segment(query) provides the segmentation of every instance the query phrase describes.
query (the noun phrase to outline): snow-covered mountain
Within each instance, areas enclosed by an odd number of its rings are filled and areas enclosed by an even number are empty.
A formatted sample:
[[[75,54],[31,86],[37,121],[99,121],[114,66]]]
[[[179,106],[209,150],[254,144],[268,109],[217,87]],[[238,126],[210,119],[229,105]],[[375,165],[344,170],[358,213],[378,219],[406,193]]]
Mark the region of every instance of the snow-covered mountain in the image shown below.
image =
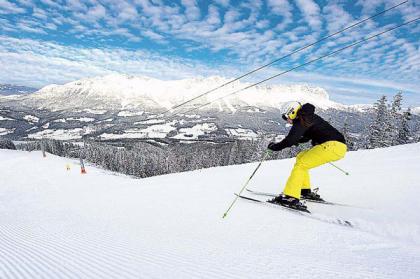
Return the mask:
[[[78,161],[49,155],[45,158],[38,152],[0,151],[0,278],[254,278],[420,278],[420,204],[417,199],[420,195],[418,164],[420,160],[420,143],[390,148],[352,152],[336,164],[350,172],[348,177],[328,165],[316,169],[311,172],[313,184],[319,186],[321,195],[328,200],[347,204],[352,206],[336,206],[317,204],[307,204],[316,218],[309,218],[277,208],[240,200],[236,204],[226,219],[221,218],[243,182],[255,168],[256,164],[222,167],[136,180],[87,165],[87,174],[81,175]],[[293,160],[264,162],[248,187],[258,190],[279,193],[293,164]],[[336,218],[343,218],[352,222],[355,227],[340,226],[327,222]]]
[[[101,77],[90,78],[72,82],[62,85],[50,85],[43,88],[28,98],[28,102],[35,102],[44,108],[59,110],[73,108],[80,108],[93,107],[97,109],[140,109],[147,110],[153,109],[166,110],[230,81],[221,77],[198,78],[166,81],[142,76],[133,76],[113,74]],[[278,110],[286,102],[293,101],[310,102],[323,109],[333,108],[342,110],[345,106],[331,101],[328,94],[324,89],[317,87],[310,87],[306,85],[296,85],[286,86],[276,85],[274,86],[260,86],[251,88],[227,98],[216,102],[209,107],[233,112],[242,107],[270,107]],[[193,104],[200,105],[214,100],[244,88],[252,84],[237,81],[201,98],[196,100]]]
[[[226,83],[227,79],[216,77],[165,81],[139,76],[118,75],[114,74],[71,82],[64,85],[49,85],[32,94],[21,96],[10,96],[0,97],[0,134],[12,139],[33,138],[77,139],[85,136],[110,140],[121,139],[146,139],[167,138],[181,140],[244,138],[255,138],[263,135],[282,134],[285,130],[280,115],[288,101],[311,102],[317,106],[318,111],[334,123],[343,124],[343,120],[352,119],[348,123],[353,133],[359,133],[364,127],[370,107],[365,105],[347,106],[331,101],[328,94],[324,89],[305,85],[277,86],[262,86],[254,87],[224,99],[217,100],[210,105],[191,111],[192,108],[196,108],[246,87],[249,83],[235,82],[190,103],[170,113],[162,114],[166,110]]]

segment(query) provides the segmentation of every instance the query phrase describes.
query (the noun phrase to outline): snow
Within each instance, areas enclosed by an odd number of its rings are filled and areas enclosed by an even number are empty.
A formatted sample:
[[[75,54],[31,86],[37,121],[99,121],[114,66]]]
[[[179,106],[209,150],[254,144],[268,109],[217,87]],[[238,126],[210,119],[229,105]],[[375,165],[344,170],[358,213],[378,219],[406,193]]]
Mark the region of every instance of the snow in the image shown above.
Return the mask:
[[[414,107],[416,108],[412,108],[411,112],[414,114],[419,115],[420,115],[420,107]]]
[[[142,138],[165,138],[169,133],[178,130],[174,125],[177,123],[184,124],[186,120],[175,120],[168,123],[164,123],[164,121],[157,119],[144,120],[146,121],[138,122],[134,123],[135,125],[140,124],[155,124],[143,129],[127,129],[122,133],[118,133],[113,134],[109,133],[104,133],[100,135],[101,138],[110,140],[115,139],[121,139],[125,138],[129,139]],[[189,128],[180,128],[177,135],[176,135],[171,138],[180,139],[189,139],[187,140],[196,139],[202,135],[208,134],[217,130],[217,126],[213,123],[201,123]]]
[[[212,132],[217,131],[217,126],[213,123],[201,123],[203,124],[198,124],[190,128],[183,128],[179,129],[179,133],[175,136],[172,138],[181,139],[198,139],[199,136],[211,133]]]
[[[80,139],[84,133],[84,129],[82,128],[77,128],[73,129],[59,129],[55,130],[51,129],[47,129],[39,132],[28,135],[28,138],[39,139],[50,139],[63,140],[67,140]]]
[[[68,118],[65,120],[69,121],[73,121],[88,122],[92,122],[96,120],[93,118],[86,117],[82,117],[80,118]]]
[[[25,115],[27,116],[22,117],[29,122],[33,123],[37,123],[39,122],[39,118],[35,116],[29,115]]]
[[[225,129],[225,130],[229,136],[234,136],[232,137],[243,139],[247,139],[249,140],[254,139],[258,137],[258,136],[259,135],[250,129],[238,128],[228,128],[230,129]]]
[[[151,120],[146,120],[138,122],[135,122],[134,125],[138,125],[141,124],[139,125],[154,124],[160,124],[165,122],[165,120],[163,119],[149,119]]]
[[[6,135],[14,132],[15,129],[14,128],[12,129],[0,128],[0,136]]]
[[[101,115],[99,114],[104,114],[108,111],[106,110],[100,110],[88,109],[84,109],[83,111],[89,113],[94,114],[98,114]]]
[[[6,117],[0,116],[0,121],[9,120],[13,120],[13,119]]]
[[[254,108],[252,109],[248,109],[247,112],[252,113],[266,113],[258,108]]]
[[[165,138],[169,132],[176,130],[176,129],[173,125],[177,122],[175,121],[171,121],[173,122],[162,124],[152,125],[144,129],[140,130],[140,132],[145,136],[143,137],[152,138]]]
[[[140,111],[142,112],[136,112],[124,111],[120,111],[118,114],[118,116],[126,117],[135,116],[140,116],[144,114],[144,112]]]
[[[371,104],[356,104],[348,106],[348,109],[351,110],[357,111],[360,112],[364,112],[372,109],[375,107]]]
[[[81,175],[77,160],[48,155],[43,159],[40,152],[28,152],[0,150],[0,251],[0,278],[327,278],[420,278],[420,216],[418,163],[420,159],[420,143],[390,148],[352,152],[337,164],[351,173],[347,177],[328,164],[312,171],[312,181],[320,190],[325,199],[353,205],[353,207],[308,204],[310,210],[321,216],[347,218],[355,224],[354,229],[307,218],[281,209],[239,200],[225,220],[221,218],[234,196],[255,168],[257,163],[236,166],[222,167],[142,179],[135,179],[93,167],[87,164],[87,174]],[[264,162],[248,187],[262,191],[280,192],[293,164],[293,160]],[[71,171],[66,171],[66,164],[71,164]]]
[[[130,139],[137,138],[166,138],[167,134],[177,129],[173,125],[179,121],[173,121],[168,123],[162,124],[152,125],[146,128],[142,129],[129,129],[124,131],[124,133],[118,134],[103,133],[99,136],[103,139],[111,139],[132,138]]]
[[[201,118],[201,116],[196,114],[193,114],[189,115],[183,115],[187,118],[192,119],[197,119]]]
[[[52,122],[62,123],[65,123],[66,121],[66,119],[57,119]]]

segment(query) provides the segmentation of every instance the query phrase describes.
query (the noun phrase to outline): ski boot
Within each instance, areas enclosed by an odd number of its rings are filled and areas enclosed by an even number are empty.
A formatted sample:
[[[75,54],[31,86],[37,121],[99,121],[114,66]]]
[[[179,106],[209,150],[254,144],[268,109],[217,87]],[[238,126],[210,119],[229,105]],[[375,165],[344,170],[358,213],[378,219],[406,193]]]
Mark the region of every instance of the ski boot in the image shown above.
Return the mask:
[[[311,189],[302,189],[301,192],[301,198],[307,200],[315,201],[320,202],[324,202],[326,201],[322,199],[318,193],[319,188],[315,188],[314,191],[311,191]]]
[[[301,202],[300,201],[299,199],[281,194],[281,195],[278,196],[272,199],[267,201],[274,204],[279,204],[279,205],[302,211],[308,211],[307,208],[307,206]]]

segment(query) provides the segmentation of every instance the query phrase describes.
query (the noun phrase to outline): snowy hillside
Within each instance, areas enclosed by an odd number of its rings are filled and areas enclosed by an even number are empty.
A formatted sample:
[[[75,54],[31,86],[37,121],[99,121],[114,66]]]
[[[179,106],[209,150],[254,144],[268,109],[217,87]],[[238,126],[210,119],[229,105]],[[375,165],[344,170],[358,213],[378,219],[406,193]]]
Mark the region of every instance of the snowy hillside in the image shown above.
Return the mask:
[[[84,107],[88,104],[97,108],[118,108],[127,109],[140,108],[144,110],[153,109],[169,109],[174,106],[230,81],[221,77],[197,78],[167,81],[141,76],[133,76],[113,74],[108,76],[89,78],[68,83],[64,85],[50,85],[43,88],[31,96],[30,101],[38,103],[46,108],[61,109],[66,109],[70,107]],[[278,85],[275,86],[261,86],[249,89],[241,93],[220,101],[215,102],[211,107],[234,112],[241,106],[271,107],[277,109],[285,102],[297,100],[304,102],[310,102],[323,109],[332,108],[344,108],[345,106],[329,100],[328,93],[322,88],[303,85],[282,86]],[[243,88],[251,84],[237,81],[194,102],[196,104],[203,104]]]
[[[226,220],[220,218],[237,192],[257,164],[223,167],[143,179],[135,179],[87,166],[87,174],[82,175],[76,161],[49,155],[44,159],[39,152],[0,151],[0,278],[420,278],[420,205],[418,201],[420,194],[418,164],[420,160],[420,143],[384,149],[351,152],[338,164],[350,172],[351,176],[345,176],[328,165],[312,171],[313,183],[321,188],[324,199],[352,205],[352,207],[310,204],[308,206],[320,220],[300,216],[281,209],[239,200]],[[293,164],[292,160],[265,162],[249,186],[261,191],[280,191]],[[356,226],[351,228],[323,222],[337,217],[349,220]],[[71,164],[71,171],[66,171],[66,164]]]

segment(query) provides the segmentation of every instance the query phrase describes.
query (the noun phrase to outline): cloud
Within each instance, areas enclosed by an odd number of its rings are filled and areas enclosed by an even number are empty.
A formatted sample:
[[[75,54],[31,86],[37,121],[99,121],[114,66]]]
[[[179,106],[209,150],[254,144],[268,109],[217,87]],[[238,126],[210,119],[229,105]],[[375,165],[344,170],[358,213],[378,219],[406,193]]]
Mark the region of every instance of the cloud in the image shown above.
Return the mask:
[[[346,12],[342,6],[336,3],[333,2],[328,4],[323,8],[323,11],[324,17],[327,23],[327,28],[329,33],[333,33],[338,31],[348,26],[354,21],[353,17],[350,13]]]
[[[27,39],[18,39],[0,36],[0,63],[6,66],[5,70],[0,72],[0,82],[8,82],[18,84],[25,84],[38,87],[53,83],[63,83],[86,77],[116,73],[121,73],[141,75],[145,75],[162,79],[168,79],[192,77],[199,75],[213,75],[222,73],[223,67],[217,70],[191,60],[166,57],[161,56],[156,53],[145,51],[134,51],[118,49],[79,48]]]
[[[21,21],[15,26],[18,27],[20,30],[31,33],[43,34],[47,34],[47,32],[42,28],[38,28],[40,27],[35,26],[29,21]]]
[[[16,14],[25,13],[26,11],[24,8],[20,7],[13,3],[6,0],[0,0],[0,14]]]
[[[213,5],[210,5],[208,9],[208,13],[206,21],[209,25],[217,27],[218,26],[221,24],[220,15],[219,11],[217,7]]]
[[[36,7],[33,8],[32,16],[41,20],[47,21],[48,17],[47,13],[43,10]]]
[[[88,20],[95,21],[99,19],[104,18],[106,15],[106,9],[100,4],[97,5],[88,10],[87,14],[84,15]]]
[[[370,14],[376,11],[376,9],[384,4],[386,2],[383,0],[372,0],[366,1],[362,0],[358,0],[355,4],[362,7],[362,12],[365,14]]]
[[[76,11],[86,11],[87,9],[87,8],[86,4],[82,3],[82,1],[78,0],[67,0],[67,7],[69,10]]]
[[[267,3],[268,8],[269,8],[274,15],[278,15],[283,17],[283,18],[281,22],[277,24],[276,29],[281,31],[285,29],[290,23],[292,23],[293,16],[292,11],[292,7],[287,0],[268,0]]]
[[[200,19],[201,15],[199,7],[197,6],[197,2],[194,0],[181,0],[182,4],[185,8],[185,13],[186,17],[190,20],[196,20]]]
[[[281,0],[247,0],[234,2],[226,0],[213,1],[181,0],[172,1],[152,0],[46,0],[41,1],[21,0],[0,0],[1,6],[0,30],[9,41],[0,43],[4,47],[13,38],[33,38],[37,46],[31,53],[23,52],[24,40],[16,41],[17,46],[3,53],[3,58],[19,57],[20,65],[11,63],[17,69],[33,71],[22,66],[27,64],[37,69],[31,61],[35,58],[42,66],[53,68],[64,77],[79,77],[78,72],[91,75],[111,71],[125,72],[122,61],[111,64],[101,63],[111,56],[118,60],[127,59],[127,63],[143,69],[136,59],[142,59],[159,72],[178,74],[177,70],[168,70],[176,64],[180,66],[179,77],[196,72],[200,74],[215,73],[231,76],[239,69],[258,67],[318,40],[321,36],[335,32],[367,16],[396,4],[399,0],[376,0],[351,3],[342,0],[328,1],[299,0],[295,1]],[[419,57],[420,41],[415,39],[420,29],[420,24],[413,24],[305,67],[306,71],[325,76],[344,76],[356,80],[371,79],[405,84],[413,90],[412,84],[420,84],[419,67]],[[413,17],[420,12],[419,4],[414,0],[384,15],[355,28],[281,61],[275,65],[280,70],[295,66],[330,52]],[[67,52],[80,56],[90,63],[87,67],[81,60],[74,64]],[[94,60],[92,44],[101,54],[102,59]],[[60,61],[72,69],[69,74],[60,68]],[[46,53],[40,51],[43,40],[48,45]],[[43,54],[56,64],[49,64],[42,60]],[[140,54],[156,57],[156,64]],[[57,60],[55,54],[59,49],[61,54],[57,56],[65,60]],[[164,67],[165,62],[171,65],[166,72]],[[218,67],[224,68],[227,72],[214,70]],[[117,51],[128,56],[116,56]],[[26,75],[16,71],[16,77]],[[43,73],[49,69],[38,69]],[[163,59],[169,53],[171,58]],[[20,54],[28,60],[21,60]],[[145,74],[153,75],[149,70]],[[225,65],[232,62],[232,67]],[[196,65],[200,70],[193,70]],[[366,87],[371,85],[361,84]]]
[[[223,76],[229,78],[236,77],[251,69],[231,64],[220,64],[214,67],[200,62],[183,58],[163,56],[155,52],[123,49],[119,48],[108,49],[98,48],[71,47],[58,44],[27,39],[22,39],[0,36],[0,64],[5,65],[5,70],[0,72],[0,83],[12,83],[39,87],[53,83],[61,84],[83,78],[114,73],[120,73],[138,75],[144,75],[166,80],[216,75]],[[360,99],[373,101],[377,99],[378,94],[385,93],[391,95],[400,90],[407,93],[420,92],[419,84],[395,82],[391,80],[373,79],[330,74],[326,75],[307,70],[299,72],[292,72],[270,82],[273,83],[303,83],[328,88],[332,99],[349,103],[362,100]],[[277,74],[282,70],[270,68],[246,79],[251,82],[259,81],[272,75]],[[408,101],[414,104],[420,104],[420,97],[413,93]]]
[[[161,35],[150,30],[145,30],[147,31],[143,31],[143,35],[144,35],[152,39],[153,40],[157,41],[161,41],[164,40],[164,37]]]
[[[320,9],[318,5],[312,0],[296,0],[296,3],[298,7],[302,13],[305,19],[308,23],[312,29],[317,30],[321,28],[322,22],[320,15]]]

